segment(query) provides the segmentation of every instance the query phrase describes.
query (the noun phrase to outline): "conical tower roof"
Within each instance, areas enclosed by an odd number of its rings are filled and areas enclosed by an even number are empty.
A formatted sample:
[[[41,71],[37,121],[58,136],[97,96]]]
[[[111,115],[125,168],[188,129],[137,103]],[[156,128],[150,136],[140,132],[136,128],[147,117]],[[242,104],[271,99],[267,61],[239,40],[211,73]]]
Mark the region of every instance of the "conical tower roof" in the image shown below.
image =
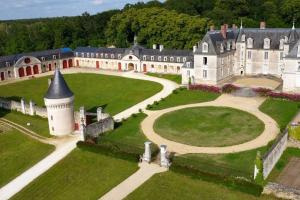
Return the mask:
[[[44,97],[47,99],[59,99],[68,98],[73,96],[73,92],[70,90],[61,73],[58,68],[55,70],[54,77],[54,78],[50,85],[46,94]]]

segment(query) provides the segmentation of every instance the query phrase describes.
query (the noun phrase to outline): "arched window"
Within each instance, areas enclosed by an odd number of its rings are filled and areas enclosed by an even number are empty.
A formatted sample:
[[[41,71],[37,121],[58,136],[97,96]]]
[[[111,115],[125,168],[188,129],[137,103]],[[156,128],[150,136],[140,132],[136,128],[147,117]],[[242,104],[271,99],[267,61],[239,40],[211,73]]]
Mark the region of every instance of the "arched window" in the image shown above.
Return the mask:
[[[247,41],[247,48],[253,48],[253,39],[252,38],[248,38]]]
[[[284,39],[280,39],[280,43],[279,48],[280,49],[282,50],[284,47]]]
[[[205,41],[202,45],[202,52],[206,53],[207,51],[208,53],[208,45]]]
[[[269,38],[265,38],[264,41],[264,49],[269,49],[270,47],[270,39]]]
[[[244,42],[245,42],[245,37],[244,33],[241,37],[241,41]]]

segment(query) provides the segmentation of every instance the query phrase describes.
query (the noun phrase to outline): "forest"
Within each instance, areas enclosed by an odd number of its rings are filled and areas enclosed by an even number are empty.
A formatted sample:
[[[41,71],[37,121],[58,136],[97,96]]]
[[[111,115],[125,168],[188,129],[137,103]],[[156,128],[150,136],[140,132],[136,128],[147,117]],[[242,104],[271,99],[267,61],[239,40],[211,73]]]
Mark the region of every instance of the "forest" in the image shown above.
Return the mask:
[[[127,4],[123,9],[107,11],[93,15],[86,12],[79,16],[73,17],[65,17],[34,19],[0,21],[0,55],[5,55],[42,50],[65,47],[75,48],[79,46],[88,46],[99,47],[106,46],[127,47],[133,44],[134,35],[138,35],[138,42],[147,47],[151,47],[153,43],[162,44],[167,48],[184,49],[189,49],[201,39],[211,25],[218,27],[223,23],[239,25],[242,19],[244,27],[259,27],[259,21],[266,21],[267,27],[284,27],[291,28],[294,20],[296,28],[300,26],[300,0],[183,0],[167,0],[163,2],[154,0],[146,3],[141,2],[134,4]]]

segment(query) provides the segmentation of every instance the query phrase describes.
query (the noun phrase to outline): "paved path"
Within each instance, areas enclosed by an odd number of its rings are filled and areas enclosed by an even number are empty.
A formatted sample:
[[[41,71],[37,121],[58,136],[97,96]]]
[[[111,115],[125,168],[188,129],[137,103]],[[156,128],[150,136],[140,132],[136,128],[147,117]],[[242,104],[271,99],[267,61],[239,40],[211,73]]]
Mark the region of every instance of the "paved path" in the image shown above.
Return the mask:
[[[179,106],[157,111],[147,111],[148,116],[141,124],[142,130],[148,139],[153,142],[159,145],[164,144],[168,146],[168,151],[175,152],[178,154],[197,153],[206,153],[213,154],[230,153],[239,152],[254,149],[263,146],[267,145],[269,141],[275,139],[277,135],[280,131],[276,122],[270,117],[262,112],[258,109],[260,104],[266,99],[259,97],[255,97],[251,98],[247,97],[237,97],[230,95],[224,94],[215,100],[210,102],[199,103]],[[230,107],[242,110],[250,113],[254,115],[264,122],[265,126],[263,133],[253,140],[245,143],[231,146],[221,147],[200,147],[183,144],[168,140],[155,133],[153,127],[154,121],[164,114],[173,111],[185,108],[194,107],[200,107],[202,106],[221,106]]]
[[[161,167],[156,164],[141,163],[139,164],[140,168],[140,169],[121,183],[110,191],[100,198],[100,200],[119,200],[123,199],[154,175],[154,174],[163,172],[167,171],[167,169],[163,167]]]
[[[2,123],[3,122],[12,127],[17,129],[23,133],[29,136],[42,142],[55,145],[56,147],[55,151],[42,160],[32,167],[1,188],[0,189],[0,200],[8,199],[17,193],[39,176],[41,175],[70,153],[74,149],[76,148],[76,144],[79,140],[79,136],[77,135],[57,139],[45,138],[19,125],[7,120],[2,119]],[[152,104],[154,101],[158,101],[172,93],[173,90],[179,87],[179,85],[171,81],[146,75],[141,73],[125,72],[108,71],[83,68],[70,68],[72,69],[62,70],[62,73],[66,74],[81,73],[92,73],[108,75],[119,76],[136,79],[153,81],[162,84],[163,88],[160,92],[149,98],[129,108],[114,116],[114,119],[117,120],[130,117],[133,113],[137,113],[140,109],[145,110],[148,104]],[[157,173],[158,169],[151,165],[148,167],[143,167],[137,172],[141,173],[145,173],[144,179],[139,180],[139,179],[132,178],[133,183],[138,183],[144,180],[145,181],[152,176],[151,173]],[[0,85],[6,84],[14,82],[20,82],[29,78],[24,78],[1,83]],[[41,74],[35,76],[40,77],[52,75],[53,71],[45,73]]]

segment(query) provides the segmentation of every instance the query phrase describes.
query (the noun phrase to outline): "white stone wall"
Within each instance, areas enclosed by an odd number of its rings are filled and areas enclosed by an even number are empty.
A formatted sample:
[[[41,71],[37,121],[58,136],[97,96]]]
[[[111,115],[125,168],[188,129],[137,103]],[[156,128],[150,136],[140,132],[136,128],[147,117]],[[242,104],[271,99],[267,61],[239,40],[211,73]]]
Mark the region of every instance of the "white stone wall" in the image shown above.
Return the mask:
[[[47,108],[48,116],[49,130],[51,135],[60,136],[62,136],[70,134],[74,131],[75,127],[74,114],[73,101],[74,103],[74,97],[72,96],[71,98],[57,99],[43,99],[45,100],[45,104]]]

